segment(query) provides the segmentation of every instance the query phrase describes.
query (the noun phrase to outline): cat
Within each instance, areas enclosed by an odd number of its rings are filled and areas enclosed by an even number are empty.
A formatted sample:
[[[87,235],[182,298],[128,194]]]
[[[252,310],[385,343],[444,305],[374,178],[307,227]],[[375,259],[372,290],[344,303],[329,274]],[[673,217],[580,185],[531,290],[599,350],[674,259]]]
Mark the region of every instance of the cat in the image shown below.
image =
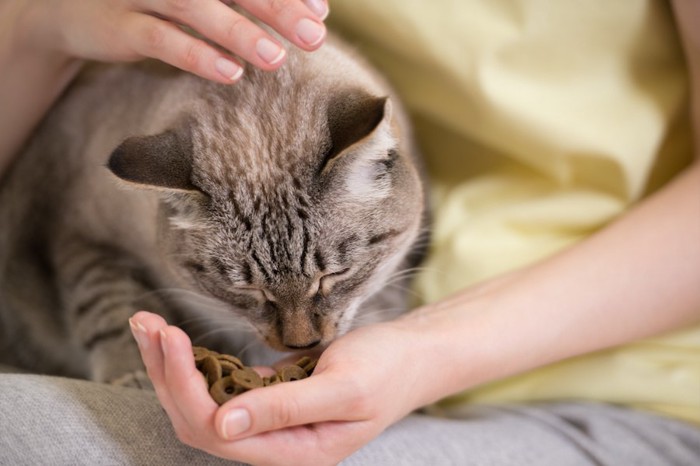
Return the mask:
[[[249,68],[241,82],[231,86],[213,83],[152,61],[123,65],[89,65],[49,114],[0,182],[0,362],[41,373],[66,375],[104,382],[128,381],[143,369],[140,358],[126,320],[140,308],[160,313],[170,323],[182,325],[195,342],[233,353],[243,351],[257,340],[280,352],[321,348],[355,326],[395,316],[407,308],[406,288],[411,271],[425,255],[428,215],[425,177],[406,117],[392,91],[368,65],[335,38],[311,55],[290,48],[286,65],[272,73]]]

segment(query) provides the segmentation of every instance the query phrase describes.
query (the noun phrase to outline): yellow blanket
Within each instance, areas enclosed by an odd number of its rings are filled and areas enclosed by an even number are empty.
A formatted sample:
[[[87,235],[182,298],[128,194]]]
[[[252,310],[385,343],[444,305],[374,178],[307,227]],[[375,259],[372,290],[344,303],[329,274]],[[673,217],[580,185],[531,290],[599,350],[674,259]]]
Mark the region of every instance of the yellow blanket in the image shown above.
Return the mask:
[[[435,220],[433,249],[416,286],[426,302],[433,301],[468,285],[544,257],[583,238],[613,220],[642,197],[660,186],[691,160],[691,150],[687,111],[688,95],[684,63],[669,4],[651,0],[586,1],[506,0],[333,0],[330,23],[384,71],[407,104],[415,120],[417,136],[428,162],[434,185]],[[466,402],[502,402],[583,398],[628,404],[700,423],[700,328],[693,329],[558,363],[529,373],[473,389],[446,402],[447,407]]]

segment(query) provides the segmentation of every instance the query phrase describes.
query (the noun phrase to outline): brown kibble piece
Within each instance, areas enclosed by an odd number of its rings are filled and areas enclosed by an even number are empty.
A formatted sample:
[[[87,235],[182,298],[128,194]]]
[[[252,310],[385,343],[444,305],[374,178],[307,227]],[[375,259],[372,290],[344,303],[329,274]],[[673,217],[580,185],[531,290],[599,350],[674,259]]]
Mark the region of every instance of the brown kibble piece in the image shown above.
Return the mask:
[[[318,360],[316,359],[312,359],[306,364],[302,367],[309,377],[313,372],[317,364]]]
[[[207,376],[207,380],[209,385],[210,386],[220,379],[222,378],[222,368],[219,362],[215,357],[210,355],[205,358],[202,362],[202,372]]]
[[[241,360],[233,356],[219,353],[203,347],[194,346],[193,353],[196,367],[201,373],[209,389],[210,395],[220,405],[232,398],[248,390],[306,378],[312,373],[317,361],[307,356],[301,358],[294,364],[281,369],[278,373],[268,377],[262,377],[253,369],[244,365]]]
[[[215,402],[221,405],[235,396],[245,391],[235,383],[231,377],[223,377],[214,383],[210,388],[209,392]]]
[[[218,353],[217,358],[222,364],[223,365],[225,361],[235,366],[239,369],[241,369],[245,367],[241,360],[237,357],[225,354],[219,354]]]
[[[243,368],[244,366],[240,365],[240,366],[233,363],[233,362],[219,358],[218,361],[222,368],[222,374],[223,376],[227,376],[231,374],[234,370],[238,370]]]
[[[301,358],[294,364],[296,365],[302,368],[303,368],[313,360],[308,356],[305,356]]]
[[[236,370],[231,373],[231,377],[235,383],[246,389],[251,389],[263,387],[263,380],[257,372],[251,368],[246,367],[246,368]]]
[[[308,377],[306,371],[300,367],[296,365],[291,365],[283,368],[279,373],[279,377],[282,382],[287,382],[304,379]]]
[[[210,351],[206,348],[195,346],[193,346],[193,353],[195,362],[197,366],[208,356],[210,355]]]
[[[269,381],[269,385],[275,385],[281,382],[281,381],[278,375],[277,374],[273,374],[275,375],[270,376]]]

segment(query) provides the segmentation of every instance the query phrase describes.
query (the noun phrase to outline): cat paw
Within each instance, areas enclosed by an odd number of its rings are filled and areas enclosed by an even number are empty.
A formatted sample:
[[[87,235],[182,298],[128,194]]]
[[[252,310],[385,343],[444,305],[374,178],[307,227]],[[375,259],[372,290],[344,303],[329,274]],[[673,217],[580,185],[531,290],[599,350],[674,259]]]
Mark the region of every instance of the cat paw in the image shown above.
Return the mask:
[[[110,384],[119,386],[142,389],[149,390],[154,390],[153,384],[144,370],[137,370],[123,375],[112,380]]]

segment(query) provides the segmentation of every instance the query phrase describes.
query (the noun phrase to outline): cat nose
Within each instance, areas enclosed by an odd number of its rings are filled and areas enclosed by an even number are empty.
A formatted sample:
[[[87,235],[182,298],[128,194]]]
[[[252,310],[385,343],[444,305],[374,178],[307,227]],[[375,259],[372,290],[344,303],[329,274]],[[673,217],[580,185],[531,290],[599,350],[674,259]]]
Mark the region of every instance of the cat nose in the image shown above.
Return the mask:
[[[315,347],[319,344],[321,340],[319,339],[320,340],[316,340],[304,345],[290,344],[285,344],[286,347],[292,350],[304,350],[311,349]]]

